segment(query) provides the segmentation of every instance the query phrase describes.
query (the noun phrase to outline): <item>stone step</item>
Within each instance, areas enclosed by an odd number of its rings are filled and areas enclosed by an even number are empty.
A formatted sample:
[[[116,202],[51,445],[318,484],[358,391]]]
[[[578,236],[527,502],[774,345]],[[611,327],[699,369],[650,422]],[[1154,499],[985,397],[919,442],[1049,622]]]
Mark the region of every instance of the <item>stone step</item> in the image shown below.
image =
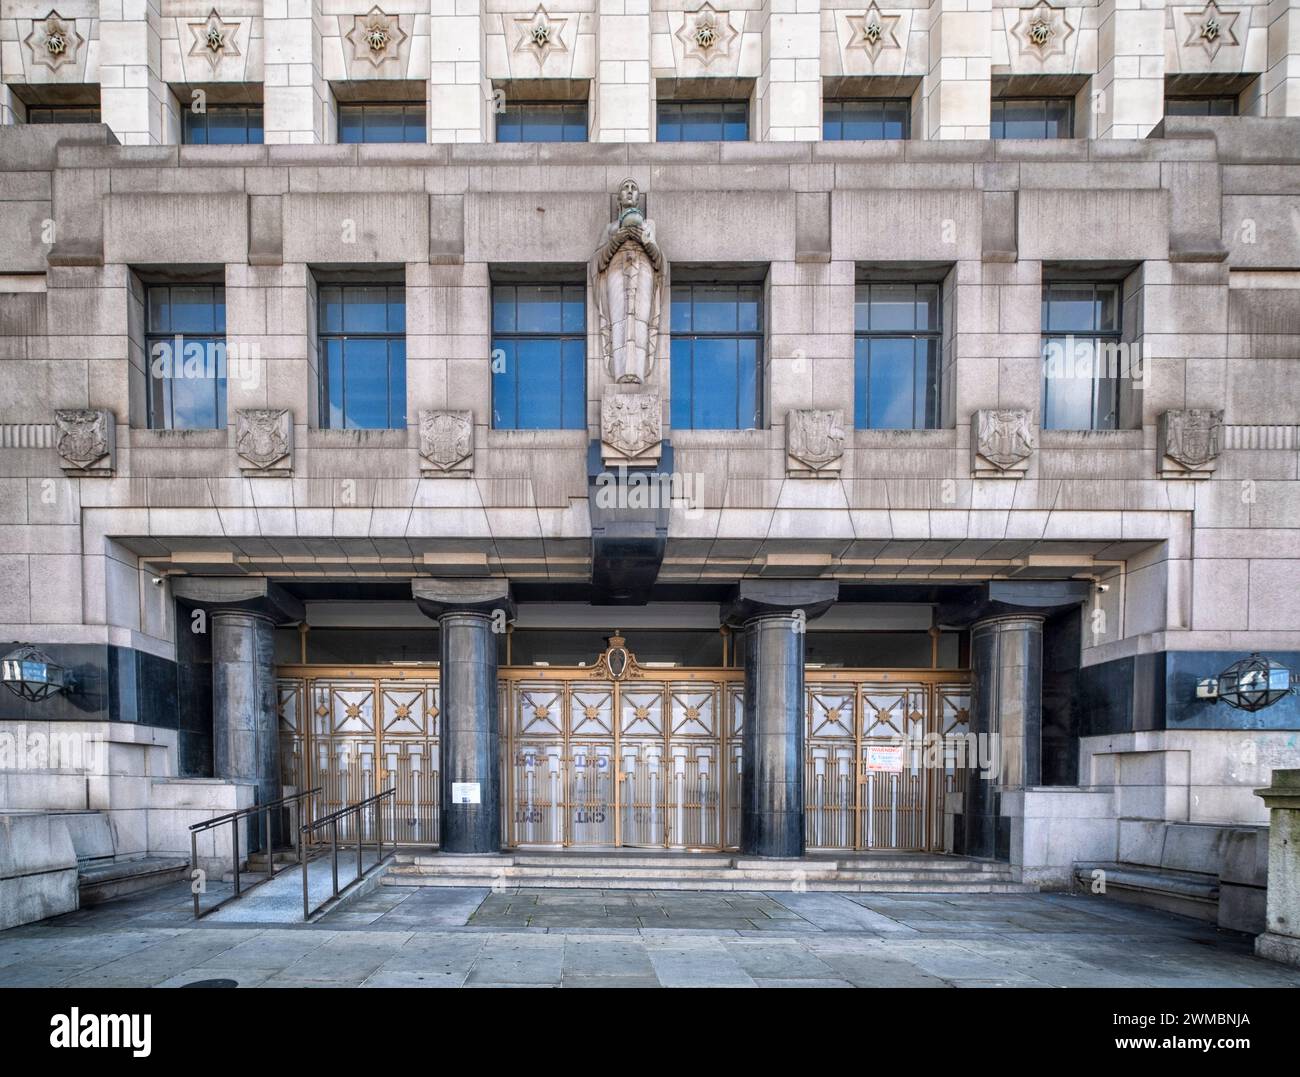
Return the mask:
[[[164,857],[142,857],[130,860],[84,864],[78,867],[78,889],[80,905],[86,907],[190,877],[190,864],[188,859]]]
[[[723,876],[702,880],[665,877],[614,878],[604,874],[530,879],[504,879],[495,876],[478,874],[423,876],[389,870],[379,881],[384,886],[491,887],[563,889],[728,891],[791,890],[790,879],[757,880]],[[833,891],[871,893],[990,893],[1008,894],[1037,892],[1037,886],[994,878],[976,878],[969,881],[951,881],[927,878],[892,881],[806,880],[803,888],[813,892]]]

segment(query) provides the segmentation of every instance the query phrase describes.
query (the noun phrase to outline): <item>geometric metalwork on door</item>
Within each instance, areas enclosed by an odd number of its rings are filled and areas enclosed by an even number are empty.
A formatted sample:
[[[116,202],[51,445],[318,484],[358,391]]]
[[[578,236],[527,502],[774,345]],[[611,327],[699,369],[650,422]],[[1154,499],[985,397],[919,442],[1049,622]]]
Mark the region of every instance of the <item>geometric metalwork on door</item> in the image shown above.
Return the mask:
[[[890,675],[886,678],[868,671],[837,671],[806,682],[805,836],[811,849],[876,850],[937,850],[943,847],[944,794],[960,789],[964,774],[952,744],[961,742],[968,718],[969,688],[961,674],[927,673]]]
[[[285,781],[303,789],[318,785],[322,791],[314,807],[318,816],[356,802],[391,787],[394,791],[394,833],[383,836],[403,844],[435,845],[439,837],[439,682],[436,673],[410,677],[386,667],[379,671],[353,669],[337,673],[309,667],[281,667],[278,683],[282,726],[282,769]],[[353,816],[339,823],[352,838]],[[374,818],[363,819],[363,831],[368,839]]]
[[[735,669],[643,669],[617,636],[592,667],[503,669],[507,703],[504,735],[508,777],[507,840],[510,845],[617,846],[721,850],[739,831],[731,823],[738,784],[739,742],[728,752],[735,698],[743,675]]]

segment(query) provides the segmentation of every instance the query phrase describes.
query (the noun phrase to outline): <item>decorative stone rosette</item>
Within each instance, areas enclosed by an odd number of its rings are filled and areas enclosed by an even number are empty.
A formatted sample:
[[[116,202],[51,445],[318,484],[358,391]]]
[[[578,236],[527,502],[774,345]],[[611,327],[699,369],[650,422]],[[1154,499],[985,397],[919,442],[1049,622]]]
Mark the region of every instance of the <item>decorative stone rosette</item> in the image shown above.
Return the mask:
[[[864,14],[847,16],[852,36],[847,47],[865,52],[873,65],[883,51],[901,48],[897,33],[901,15],[884,15],[873,0]]]
[[[192,58],[200,58],[207,62],[213,75],[217,74],[224,59],[237,58],[241,55],[237,40],[241,26],[239,22],[225,22],[214,7],[205,20],[187,23],[193,39],[187,55]]]
[[[56,74],[67,66],[76,67],[85,38],[77,31],[76,20],[66,19],[54,9],[45,18],[32,21],[31,30],[24,40],[29,51],[32,67],[43,67]]]
[[[236,412],[236,448],[242,471],[263,474],[291,472],[293,459],[293,415],[288,409],[242,409]]]
[[[1032,413],[1025,409],[988,409],[976,411],[972,416],[971,469],[973,477],[992,478],[1018,478],[1026,473],[1034,447]]]
[[[681,44],[684,58],[697,61],[707,67],[717,60],[731,57],[740,34],[732,25],[729,12],[716,10],[712,5],[706,2],[694,11],[686,12],[683,23],[674,35]]]
[[[353,25],[344,36],[353,48],[352,62],[368,63],[378,69],[387,62],[399,63],[402,57],[403,49],[409,35],[401,28],[399,16],[386,14],[376,4],[367,14],[354,16]]]
[[[1220,51],[1225,48],[1235,48],[1241,44],[1234,28],[1242,15],[1242,11],[1226,11],[1219,9],[1215,0],[1210,0],[1202,10],[1184,11],[1181,16],[1185,30],[1183,48],[1202,51],[1209,62],[1214,62]]]
[[[473,471],[474,427],[472,411],[432,410],[420,410],[419,415],[419,450],[421,470],[426,477],[468,477]]]
[[[841,472],[846,434],[842,410],[792,409],[786,413],[785,431],[787,475],[791,477],[832,477]]]
[[[1019,43],[1021,54],[1041,62],[1056,56],[1065,56],[1067,43],[1076,29],[1067,21],[1065,9],[1053,7],[1043,0],[1034,7],[1020,10],[1018,19],[1010,32]]]
[[[553,15],[547,12],[543,5],[539,5],[531,15],[519,16],[513,19],[516,41],[513,51],[518,54],[533,55],[540,70],[551,55],[569,52],[563,36],[565,28],[570,19]]]

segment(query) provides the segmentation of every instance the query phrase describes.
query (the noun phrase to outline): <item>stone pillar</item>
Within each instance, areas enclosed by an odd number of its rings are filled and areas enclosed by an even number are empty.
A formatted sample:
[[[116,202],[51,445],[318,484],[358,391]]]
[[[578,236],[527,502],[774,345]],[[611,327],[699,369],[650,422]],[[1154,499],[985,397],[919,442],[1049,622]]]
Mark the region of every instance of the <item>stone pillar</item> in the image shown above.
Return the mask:
[[[214,777],[256,787],[256,803],[262,804],[282,797],[278,734],[278,709],[276,704],[273,629],[278,624],[301,622],[306,614],[300,602],[264,578],[232,577],[179,577],[172,582],[172,595],[181,605],[206,611],[212,651]],[[249,820],[246,851],[254,851],[264,846],[265,818],[255,816]],[[288,840],[282,831],[283,813],[272,815],[272,840],[276,845]]]
[[[441,852],[448,853],[482,854],[499,852],[502,840],[497,643],[514,613],[508,580],[448,580],[420,579],[412,582],[413,597],[423,613],[438,620],[440,631],[440,660]]]
[[[590,135],[591,141],[648,142],[654,140],[653,96],[651,89],[651,37],[649,5],[630,0],[605,0],[598,6],[596,38],[598,78],[594,82],[595,99],[593,103]]]
[[[825,612],[839,595],[837,581],[764,581],[742,581],[724,609],[724,619],[730,624],[743,626],[745,634],[745,685],[741,797],[741,852],[763,857],[800,857],[804,851],[804,746],[805,718],[804,678],[805,630],[807,622]]]
[[[979,738],[981,758],[996,762],[987,774],[974,770],[967,777],[962,820],[962,836],[957,851],[973,856],[1009,859],[1011,850],[1011,819],[1001,813],[1001,794],[1041,784],[1042,658],[1042,633],[1044,618],[1040,615],[1012,614],[995,616],[976,622],[971,629],[971,664],[972,686],[969,731]]]
[[[928,139],[987,139],[989,134],[991,81],[990,45],[992,25],[991,9],[972,10],[965,0],[932,0],[930,7],[930,25],[927,70],[922,86],[926,117],[924,137]],[[920,131],[912,137],[921,137]]]
[[[175,101],[161,76],[160,8],[157,0],[147,0],[138,6],[100,0],[99,9],[99,75],[102,118],[123,145],[158,145],[179,143],[179,112]]]
[[[762,69],[757,86],[758,114],[754,135],[757,141],[816,141],[822,138],[822,113],[820,53],[821,43],[821,14],[817,8],[799,11],[781,10],[769,1],[762,10]]]
[[[336,141],[336,130],[326,121],[330,92],[323,75],[321,40],[313,19],[320,13],[317,0],[301,0],[293,4],[266,4],[263,20],[264,82],[264,140],[266,144],[316,144]]]
[[[1093,115],[1076,117],[1076,137],[1144,139],[1163,118],[1164,98],[1166,11],[1163,7],[1150,9],[1131,7],[1116,0],[1102,0],[1098,10],[1098,70],[1092,85],[1094,100],[1086,103]],[[1095,126],[1090,132],[1086,125],[1090,122]]]
[[[256,803],[267,803],[282,797],[275,687],[273,620],[265,614],[238,609],[214,609],[209,616],[212,643],[214,777],[257,786]],[[250,828],[250,837],[264,835],[265,820],[260,818]],[[262,847],[260,840],[249,849]]]
[[[1264,116],[1300,116],[1300,0],[1276,0],[1268,6],[1268,68],[1262,79],[1264,100]]]
[[[1255,794],[1263,799],[1270,813],[1268,843],[1268,865],[1265,932],[1256,938],[1255,951],[1258,956],[1300,968],[1300,769],[1273,770],[1271,787],[1255,790]]]
[[[494,117],[489,110],[494,95],[492,85],[483,76],[485,48],[479,4],[461,5],[454,0],[430,0],[430,71],[427,102],[430,142],[488,142],[493,140]]]

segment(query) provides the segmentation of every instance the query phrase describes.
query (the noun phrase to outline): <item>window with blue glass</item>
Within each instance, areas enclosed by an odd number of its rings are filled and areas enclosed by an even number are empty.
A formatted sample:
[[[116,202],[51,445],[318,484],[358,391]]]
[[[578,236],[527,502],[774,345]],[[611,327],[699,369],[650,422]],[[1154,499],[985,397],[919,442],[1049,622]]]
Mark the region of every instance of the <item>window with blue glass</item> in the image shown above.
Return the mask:
[[[32,124],[97,124],[102,122],[100,108],[93,106],[61,105],[63,106],[29,106],[27,112],[27,123]]]
[[[823,140],[880,140],[909,138],[910,101],[903,99],[865,99],[861,100],[826,100],[823,105]]]
[[[724,101],[677,102],[659,102],[657,109],[657,140],[661,142],[744,141],[749,139],[748,106],[746,102]]]
[[[340,104],[338,108],[338,142],[343,143],[426,143],[426,110],[424,104],[382,103]]]
[[[147,390],[148,424],[153,429],[212,429],[226,426],[226,317],[224,287],[210,284],[158,284],[146,286],[146,352],[148,365]]]
[[[941,344],[940,285],[933,283],[871,283],[858,283],[855,300],[855,427],[865,429],[929,429],[939,427],[939,381]]]
[[[184,109],[183,138],[185,144],[202,145],[263,144],[263,111],[261,106],[227,105],[208,104],[202,112],[195,113],[192,109]]]
[[[523,102],[505,105],[503,110],[496,115],[496,142],[587,142],[587,102],[581,101],[556,103],[548,102]]]
[[[729,282],[674,284],[671,290],[671,421],[674,429],[753,429],[761,426],[762,322],[762,284]]]
[[[394,429],[406,427],[405,340],[405,285],[393,284],[335,285],[321,284],[318,289],[319,341],[321,392],[320,426],[341,429]]]
[[[1043,427],[1047,429],[1103,430],[1118,429],[1120,384],[1127,372],[1125,350],[1121,340],[1122,289],[1119,283],[1063,282],[1045,284],[1042,302],[1043,386]]]
[[[492,296],[493,351],[492,380],[494,429],[586,429],[586,334],[585,285],[577,282],[549,284],[495,284]]]
[[[1238,114],[1238,100],[1236,95],[1223,95],[1221,96],[1167,96],[1165,100],[1165,116],[1234,116]]]
[[[991,103],[990,139],[1067,139],[1073,137],[1074,98],[996,98]]]

